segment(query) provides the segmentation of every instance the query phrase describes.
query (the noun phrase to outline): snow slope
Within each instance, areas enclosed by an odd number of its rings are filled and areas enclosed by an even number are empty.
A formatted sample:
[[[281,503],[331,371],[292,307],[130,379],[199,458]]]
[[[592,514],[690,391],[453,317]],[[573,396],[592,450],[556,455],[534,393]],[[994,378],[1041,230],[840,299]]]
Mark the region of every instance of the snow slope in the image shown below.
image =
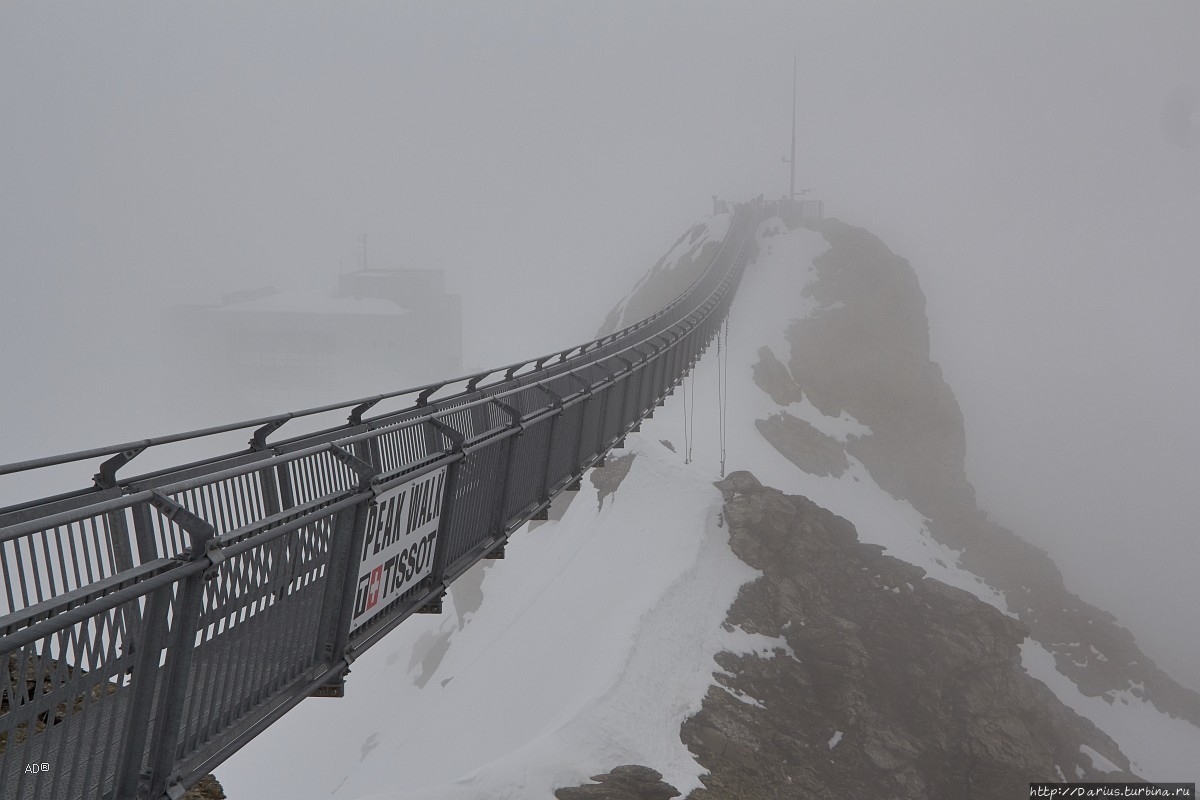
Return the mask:
[[[573,785],[622,763],[652,766],[685,794],[699,785],[700,768],[679,741],[679,724],[701,706],[719,650],[758,651],[771,658],[795,657],[781,641],[721,629],[724,616],[740,585],[757,574],[731,554],[719,517],[722,499],[712,483],[720,478],[717,351],[711,347],[691,378],[626,443],[635,460],[620,489],[601,505],[588,480],[560,520],[515,534],[503,559],[462,580],[468,586],[481,577],[479,607],[460,589],[440,617],[414,617],[355,663],[344,700],[309,699],[217,770],[230,797],[461,799],[547,797],[555,786]],[[728,362],[727,470],[748,469],[767,485],[808,498],[854,523],[861,538],[1008,613],[1004,597],[958,564],[958,553],[931,539],[922,515],[878,487],[856,459],[840,478],[804,474],[763,439],[753,423],[781,410],[752,380],[751,369],[764,343],[786,364],[784,331],[790,320],[813,309],[799,294],[813,275],[810,261],[828,247],[820,234],[809,230],[785,231],[777,220],[760,225],[760,258],[749,267],[730,315],[728,341],[720,351]],[[1183,780],[1200,750],[1200,729],[1161,714],[1131,695],[1107,700],[1083,697],[1036,644],[1026,641],[1025,667],[1069,705],[1107,731],[1152,780]],[[788,405],[787,411],[841,441],[870,432],[851,417],[829,418],[807,402]],[[689,401],[692,463],[685,463],[685,393]]]

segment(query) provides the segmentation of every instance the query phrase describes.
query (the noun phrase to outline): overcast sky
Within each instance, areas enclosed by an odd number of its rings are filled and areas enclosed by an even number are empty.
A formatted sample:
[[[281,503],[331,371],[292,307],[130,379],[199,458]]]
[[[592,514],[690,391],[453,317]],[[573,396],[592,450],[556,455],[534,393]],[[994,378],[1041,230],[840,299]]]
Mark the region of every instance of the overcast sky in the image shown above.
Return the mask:
[[[832,215],[869,228],[915,265],[928,298],[933,347],[966,413],[970,474],[990,514],[1051,550],[1077,591],[1115,612],[1180,679],[1200,687],[1200,593],[1193,574],[1200,559],[1200,425],[1196,422],[1200,220],[1200,149],[1186,147],[1183,123],[1163,125],[1171,100],[1200,92],[1200,3],[713,3],[2,3],[0,11],[0,462],[147,435],[189,425],[155,404],[148,384],[192,380],[187,353],[157,353],[158,307],[268,283],[321,285],[356,263],[359,235],[367,233],[371,265],[445,268],[452,290],[463,294],[467,368],[487,366],[589,339],[607,310],[685,229],[711,210],[711,194],[737,199],[786,192],[792,55],[800,57],[798,184],[813,187]],[[379,388],[392,385],[380,364]]]

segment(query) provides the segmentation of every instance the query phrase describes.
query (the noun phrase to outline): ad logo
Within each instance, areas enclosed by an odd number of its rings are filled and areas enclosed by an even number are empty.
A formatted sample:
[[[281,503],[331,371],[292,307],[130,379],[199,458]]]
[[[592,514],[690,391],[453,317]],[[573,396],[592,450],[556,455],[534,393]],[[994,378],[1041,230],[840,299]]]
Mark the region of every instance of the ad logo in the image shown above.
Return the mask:
[[[366,610],[370,610],[378,604],[382,583],[383,566],[378,566],[370,573],[370,577],[367,596]]]

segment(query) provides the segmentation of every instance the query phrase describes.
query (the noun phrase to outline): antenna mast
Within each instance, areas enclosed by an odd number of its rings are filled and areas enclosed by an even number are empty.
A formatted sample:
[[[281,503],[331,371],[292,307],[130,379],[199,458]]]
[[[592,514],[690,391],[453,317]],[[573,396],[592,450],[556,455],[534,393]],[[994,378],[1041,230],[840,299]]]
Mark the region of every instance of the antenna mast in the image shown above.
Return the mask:
[[[795,169],[796,147],[796,96],[797,64],[797,58],[794,54],[793,65],[793,92],[791,146],[791,153],[789,161],[790,167],[790,191],[789,193],[790,201],[794,206],[796,193],[795,188]]]

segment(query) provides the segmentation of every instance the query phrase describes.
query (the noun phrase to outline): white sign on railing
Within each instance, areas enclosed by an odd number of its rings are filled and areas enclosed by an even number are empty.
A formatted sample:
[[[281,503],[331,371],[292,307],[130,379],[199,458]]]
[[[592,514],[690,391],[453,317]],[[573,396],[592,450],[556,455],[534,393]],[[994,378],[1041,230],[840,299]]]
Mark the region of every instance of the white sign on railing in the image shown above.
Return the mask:
[[[431,573],[441,513],[447,467],[442,467],[421,477],[392,488],[376,496],[369,509],[364,537],[353,613],[350,626],[351,633],[373,618],[392,601]]]

